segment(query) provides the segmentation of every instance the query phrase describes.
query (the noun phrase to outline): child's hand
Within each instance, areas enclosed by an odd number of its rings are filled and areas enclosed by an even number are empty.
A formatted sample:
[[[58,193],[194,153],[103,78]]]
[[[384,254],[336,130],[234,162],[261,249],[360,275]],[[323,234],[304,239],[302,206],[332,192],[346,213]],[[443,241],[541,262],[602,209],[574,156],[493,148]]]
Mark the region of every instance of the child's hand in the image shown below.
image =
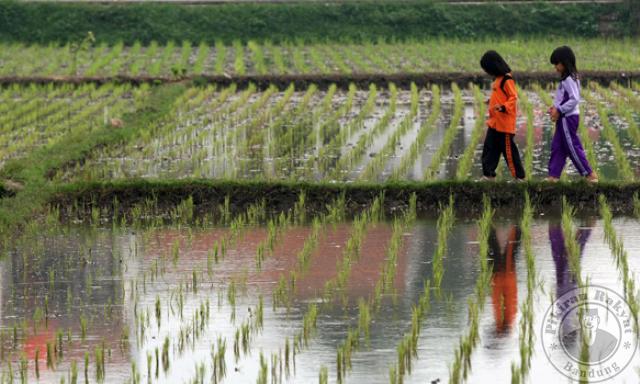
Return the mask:
[[[549,113],[552,121],[556,121],[559,119],[560,115],[559,111],[554,107],[552,107],[549,109]]]

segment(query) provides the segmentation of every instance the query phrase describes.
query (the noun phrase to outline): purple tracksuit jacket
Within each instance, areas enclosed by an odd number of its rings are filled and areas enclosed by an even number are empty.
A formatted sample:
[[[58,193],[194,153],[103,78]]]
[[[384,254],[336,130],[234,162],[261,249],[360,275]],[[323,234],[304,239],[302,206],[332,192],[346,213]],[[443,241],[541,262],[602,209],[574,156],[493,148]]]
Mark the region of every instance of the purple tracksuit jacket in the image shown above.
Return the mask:
[[[591,174],[592,170],[586,158],[585,152],[578,136],[577,132],[579,124],[579,118],[580,86],[579,81],[570,76],[566,76],[560,83],[557,90],[554,102],[554,107],[560,112],[560,118],[557,120],[555,133],[551,145],[551,154],[548,167],[549,176],[559,178],[564,167],[567,157],[569,157],[580,174],[584,176]]]

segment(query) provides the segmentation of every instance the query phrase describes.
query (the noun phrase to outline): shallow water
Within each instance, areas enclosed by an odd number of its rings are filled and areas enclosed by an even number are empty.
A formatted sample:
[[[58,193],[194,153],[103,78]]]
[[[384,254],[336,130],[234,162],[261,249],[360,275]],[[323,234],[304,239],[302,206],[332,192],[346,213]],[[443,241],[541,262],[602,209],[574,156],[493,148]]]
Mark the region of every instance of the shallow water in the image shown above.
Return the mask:
[[[338,90],[333,97],[330,109],[322,110],[324,91],[317,91],[303,110],[295,112],[306,92],[297,90],[278,115],[270,109],[283,97],[284,92],[275,92],[263,105],[255,106],[263,92],[251,94],[244,105],[236,105],[243,91],[236,92],[220,105],[211,106],[220,93],[209,91],[202,102],[192,102],[187,109],[176,108],[179,112],[161,128],[161,133],[148,139],[141,139],[124,148],[117,148],[97,155],[82,169],[72,169],[57,175],[62,179],[117,179],[135,177],[158,178],[223,178],[321,180],[331,181],[335,178],[353,180],[361,179],[363,171],[372,158],[379,155],[407,113],[410,105],[410,90],[399,90],[397,108],[386,126],[367,140],[368,144],[354,155],[353,148],[361,138],[368,137],[384,115],[390,103],[390,91],[379,89],[374,109],[361,120],[362,128],[353,131],[355,118],[370,94],[365,90],[356,91],[350,112],[336,120],[337,127],[348,139],[342,144],[318,142],[317,128],[326,123],[345,104],[347,91]],[[547,107],[535,91],[523,89],[533,106],[533,143],[527,143],[527,117],[522,105],[517,122],[516,142],[523,160],[528,151],[533,150],[533,180],[546,178],[554,125],[546,114]],[[604,137],[596,105],[602,98],[582,102],[583,124],[593,147],[600,179],[621,180],[620,159],[616,158],[611,144]],[[441,94],[442,111],[435,128],[430,133],[403,178],[423,181],[425,167],[429,167],[433,154],[439,148],[453,113],[452,91],[443,90]],[[479,117],[472,103],[473,93],[466,88],[462,93],[465,104],[463,118],[457,128],[459,132],[439,167],[438,179],[451,179],[455,177],[460,157],[470,145],[471,134]],[[390,153],[385,154],[384,166],[369,178],[373,181],[386,180],[399,165],[402,157],[408,153],[420,125],[432,111],[431,92],[425,88],[420,90],[419,113],[413,120],[413,126],[399,140],[400,144]],[[604,106],[634,175],[640,175],[640,143],[631,139],[628,121],[617,115],[611,105],[604,102]],[[480,155],[485,132],[474,149],[470,178],[479,179],[482,175]],[[579,178],[575,168],[568,160],[565,170],[569,178]],[[333,172],[337,161],[350,158],[339,172]],[[502,160],[500,174],[505,178],[510,178]],[[631,114],[638,124],[638,116]],[[621,92],[613,92],[620,98]],[[277,150],[281,155],[270,153]]]
[[[204,363],[205,380],[210,380],[212,347],[218,337],[227,341],[225,382],[256,382],[262,351],[271,373],[271,354],[284,352],[284,340],[302,329],[302,318],[310,303],[317,303],[326,281],[333,279],[352,226],[348,223],[327,227],[312,255],[309,272],[298,279],[290,307],[273,309],[272,295],[280,277],[295,268],[298,254],[311,230],[308,226],[291,226],[278,238],[273,254],[268,254],[260,271],[256,267],[256,248],[267,236],[266,228],[249,228],[227,250],[226,257],[208,267],[208,253],[216,242],[229,234],[229,228],[162,227],[154,229],[95,227],[79,224],[64,224],[37,236],[20,239],[0,263],[0,319],[4,358],[12,359],[14,376],[18,378],[18,361],[23,354],[27,358],[29,381],[35,381],[34,350],[40,350],[40,382],[58,382],[63,375],[68,379],[70,360],[78,361],[79,379],[84,380],[84,352],[89,352],[89,380],[95,380],[94,350],[103,343],[107,350],[105,382],[121,383],[130,377],[134,360],[142,381],[147,381],[147,355],[151,356],[153,382],[186,382],[196,378],[196,366]],[[496,218],[490,250],[494,262],[491,283],[479,320],[480,340],[472,355],[469,382],[511,383],[510,364],[519,361],[518,341],[521,306],[527,295],[527,267],[518,236],[517,221]],[[477,225],[474,220],[459,219],[449,236],[440,299],[432,292],[431,309],[423,321],[418,344],[418,356],[404,382],[447,382],[455,350],[468,325],[467,300],[475,295],[476,280],[479,275]],[[425,279],[432,279],[432,264],[437,232],[434,220],[422,219],[405,232],[399,253],[392,295],[387,295],[379,312],[373,312],[370,339],[361,338],[359,350],[353,353],[352,367],[345,380],[358,383],[389,383],[389,368],[396,360],[396,345],[411,326],[411,309],[422,293]],[[288,376],[276,366],[276,372],[283,382],[316,382],[321,364],[329,369],[329,382],[336,382],[336,348],[358,321],[358,298],[371,298],[383,264],[392,229],[387,221],[368,227],[358,261],[354,262],[347,286],[348,305],[318,306],[317,331],[310,339],[308,346],[298,353]],[[534,293],[534,317],[535,343],[529,382],[564,382],[568,380],[551,367],[540,342],[541,320],[554,296],[573,285],[565,254],[551,252],[565,246],[557,237],[559,220],[540,216],[532,224],[531,235],[539,286]],[[604,237],[602,220],[586,216],[575,220],[584,247],[580,261],[583,278],[622,293],[620,275]],[[637,279],[640,268],[640,223],[634,218],[616,218],[613,223],[628,252],[631,275]],[[262,331],[252,331],[246,354],[241,349],[238,361],[233,358],[234,332],[246,321],[256,321],[259,296],[264,300],[264,321]],[[57,331],[63,331],[62,356],[56,363],[55,371],[46,368],[46,343],[55,341]],[[630,365],[616,377],[615,382],[637,383],[640,358],[636,353]],[[169,367],[165,372],[162,362],[156,379],[155,353],[169,339]],[[48,318],[33,324],[36,308],[44,309],[46,297]],[[230,303],[229,293],[233,281],[237,294],[235,309]],[[87,319],[87,339],[82,340],[81,319]],[[158,300],[160,311],[160,327],[155,313]],[[17,344],[13,344],[13,326],[17,333]],[[7,374],[8,366],[5,359],[1,369]],[[193,270],[197,278],[194,291]]]

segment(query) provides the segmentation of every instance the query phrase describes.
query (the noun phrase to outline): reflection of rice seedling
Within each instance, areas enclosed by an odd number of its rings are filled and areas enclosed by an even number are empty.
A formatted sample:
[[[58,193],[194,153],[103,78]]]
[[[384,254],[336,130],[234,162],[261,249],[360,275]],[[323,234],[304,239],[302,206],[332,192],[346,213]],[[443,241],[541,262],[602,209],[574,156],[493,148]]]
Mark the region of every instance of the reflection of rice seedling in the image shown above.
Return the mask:
[[[478,223],[479,234],[478,232],[480,268],[480,274],[476,281],[476,292],[475,299],[470,297],[468,300],[469,326],[466,334],[461,337],[459,344],[455,351],[454,360],[450,368],[450,375],[449,382],[454,383],[459,383],[465,381],[471,368],[471,355],[479,339],[479,313],[484,304],[487,288],[490,282],[491,273],[488,256],[489,238],[494,212],[488,197],[484,194],[483,199],[484,211]]]
[[[535,335],[533,327],[533,303],[536,281],[535,258],[532,250],[531,241],[531,223],[533,216],[533,211],[528,193],[525,193],[525,202],[521,222],[522,242],[527,264],[527,296],[521,307],[522,316],[519,324],[520,330],[519,342],[520,356],[520,364],[512,363],[511,367],[512,377],[512,382],[519,383],[525,380],[529,372]]]

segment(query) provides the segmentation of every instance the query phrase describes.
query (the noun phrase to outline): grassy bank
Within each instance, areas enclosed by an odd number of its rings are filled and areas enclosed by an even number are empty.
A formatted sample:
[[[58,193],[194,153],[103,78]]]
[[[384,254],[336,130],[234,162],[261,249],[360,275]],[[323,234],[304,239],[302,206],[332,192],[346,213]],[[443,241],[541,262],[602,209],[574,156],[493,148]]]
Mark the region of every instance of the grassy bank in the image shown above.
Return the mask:
[[[494,206],[508,209],[521,207],[524,202],[525,191],[529,193],[532,204],[540,211],[559,211],[563,195],[579,209],[598,211],[598,195],[604,194],[616,213],[633,212],[633,200],[629,197],[640,191],[640,183],[601,183],[597,185],[582,183],[551,183],[543,182],[521,183],[503,183],[462,181],[362,183],[343,184],[323,183],[216,181],[206,180],[160,181],[135,180],[137,181],[77,183],[58,186],[56,193],[52,196],[51,203],[62,207],[75,205],[111,209],[116,199],[119,208],[123,210],[152,199],[161,207],[174,207],[190,197],[198,210],[210,212],[225,203],[225,198],[229,199],[232,211],[242,211],[248,206],[262,199],[274,213],[292,208],[299,200],[300,191],[304,191],[306,207],[312,212],[319,212],[331,201],[344,192],[349,213],[359,212],[384,191],[384,209],[389,213],[406,206],[412,193],[417,193],[417,210],[424,214],[437,211],[440,204],[447,204],[450,195],[454,196],[457,210],[462,213],[479,213],[483,208],[478,203],[486,193]]]
[[[145,44],[155,40],[162,44],[172,40],[213,43],[218,40],[228,43],[233,41],[266,40],[277,42],[298,39],[306,41],[354,41],[385,39],[411,39],[437,36],[469,38],[524,35],[551,36],[573,36],[630,35],[635,28],[633,2],[613,4],[553,4],[539,3],[456,5],[424,1],[341,3],[236,4],[196,5],[164,4],[121,4],[35,3],[4,1],[0,3],[0,40],[32,43],[67,42],[82,39],[88,31],[93,31],[100,41],[111,43],[122,42],[131,46],[138,40]]]
[[[30,217],[47,203],[55,190],[49,181],[50,175],[60,168],[80,162],[92,151],[98,148],[128,141],[142,128],[150,124],[158,123],[166,114],[172,101],[184,91],[184,86],[176,84],[158,88],[136,112],[123,115],[123,127],[117,128],[106,125],[89,133],[83,132],[75,132],[54,143],[35,150],[25,157],[8,161],[0,172],[0,180],[11,180],[21,184],[25,187],[13,196],[6,197],[0,200],[0,234],[5,234],[14,227]]]

